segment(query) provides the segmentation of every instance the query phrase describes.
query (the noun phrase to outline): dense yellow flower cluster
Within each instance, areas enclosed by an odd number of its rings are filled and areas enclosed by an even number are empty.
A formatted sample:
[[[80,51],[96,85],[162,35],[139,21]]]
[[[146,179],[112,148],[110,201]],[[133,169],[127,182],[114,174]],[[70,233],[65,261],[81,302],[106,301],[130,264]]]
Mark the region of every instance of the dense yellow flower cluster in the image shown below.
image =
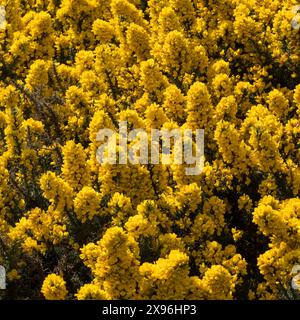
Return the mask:
[[[295,275],[292,268],[300,263],[300,32],[292,26],[294,0],[230,0],[216,1],[194,0],[29,0],[0,0],[6,11],[6,27],[0,30],[0,265],[7,267],[8,289],[0,294],[13,299],[251,299],[293,299],[300,295],[292,285]],[[99,164],[96,155],[100,144],[96,136],[101,128],[119,131],[119,121],[127,121],[129,130],[142,128],[148,132],[152,129],[205,129],[205,165],[201,175],[189,176],[185,174],[185,164]]]
[[[59,276],[55,274],[49,274],[45,279],[41,290],[43,294],[47,300],[63,300],[65,299],[68,292],[67,291],[65,281]]]

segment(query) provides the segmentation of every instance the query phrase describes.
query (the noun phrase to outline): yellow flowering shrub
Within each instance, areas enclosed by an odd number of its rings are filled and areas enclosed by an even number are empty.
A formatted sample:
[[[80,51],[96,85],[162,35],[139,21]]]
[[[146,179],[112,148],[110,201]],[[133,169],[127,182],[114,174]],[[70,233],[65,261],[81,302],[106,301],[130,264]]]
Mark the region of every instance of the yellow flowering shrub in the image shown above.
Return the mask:
[[[50,0],[0,0],[6,11],[6,25],[0,32],[0,262],[7,270],[7,290],[0,293],[0,299],[73,299],[86,300],[141,299],[295,299],[300,296],[295,281],[297,276],[294,266],[300,264],[300,32],[292,26],[294,0],[232,0],[220,1],[188,0]],[[200,175],[190,176],[185,174],[186,164],[99,164],[97,151],[101,144],[98,138],[99,129],[108,129],[118,132],[120,121],[127,121],[128,130],[143,129],[148,133],[153,129],[174,130],[205,129],[205,165]],[[133,139],[127,146],[134,146],[138,139]]]

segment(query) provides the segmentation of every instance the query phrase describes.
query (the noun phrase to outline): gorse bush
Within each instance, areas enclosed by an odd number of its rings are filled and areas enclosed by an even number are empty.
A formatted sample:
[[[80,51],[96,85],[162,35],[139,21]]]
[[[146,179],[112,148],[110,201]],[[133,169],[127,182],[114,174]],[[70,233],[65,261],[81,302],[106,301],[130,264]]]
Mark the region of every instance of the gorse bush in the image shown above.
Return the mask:
[[[286,0],[65,0],[1,0],[6,10],[6,24],[0,33],[0,262],[7,270],[7,290],[0,292],[3,299],[294,299],[299,295],[291,286],[294,266],[300,263],[300,83],[300,32],[291,26],[295,14],[291,10],[298,1]],[[185,165],[125,165],[99,164],[95,156],[100,144],[97,140],[98,130],[108,128],[118,132],[118,121],[127,121],[131,129],[205,129],[205,167],[200,175],[189,176],[185,174]]]

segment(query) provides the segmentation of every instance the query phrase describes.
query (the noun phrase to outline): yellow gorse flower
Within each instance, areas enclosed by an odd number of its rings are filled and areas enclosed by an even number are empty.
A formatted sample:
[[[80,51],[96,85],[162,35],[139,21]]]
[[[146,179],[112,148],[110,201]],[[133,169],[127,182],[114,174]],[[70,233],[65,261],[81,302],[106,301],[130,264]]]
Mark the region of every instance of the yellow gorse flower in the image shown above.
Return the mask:
[[[45,278],[41,291],[47,300],[63,300],[65,299],[68,292],[67,291],[66,287],[65,282],[62,277],[55,274],[50,274]]]
[[[299,31],[292,27],[294,0],[225,0],[221,1],[169,0],[80,0],[44,1],[0,0],[6,11],[6,27],[0,31],[0,264],[8,267],[8,281],[23,290],[14,290],[17,299],[43,298],[50,299],[246,299],[289,299],[293,288],[299,287],[298,275],[291,275],[292,266],[299,264],[300,248],[300,122]],[[187,164],[125,165],[99,164],[95,154],[102,143],[96,138],[100,129],[118,130],[119,121],[127,121],[129,130],[142,128],[148,133],[153,129],[205,129],[205,167],[199,176],[186,176],[185,171]],[[37,283],[42,283],[41,288],[32,288],[32,275]]]

